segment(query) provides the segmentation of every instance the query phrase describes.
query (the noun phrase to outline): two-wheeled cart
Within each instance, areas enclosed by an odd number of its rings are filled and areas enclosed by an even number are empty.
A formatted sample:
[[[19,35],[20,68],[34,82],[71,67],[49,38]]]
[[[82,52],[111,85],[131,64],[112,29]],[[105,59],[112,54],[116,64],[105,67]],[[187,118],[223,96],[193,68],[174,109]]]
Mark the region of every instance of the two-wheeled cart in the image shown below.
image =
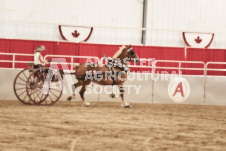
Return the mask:
[[[47,67],[41,67],[36,69],[35,70],[33,62],[28,64],[29,68],[24,69],[18,73],[14,81],[14,92],[19,101],[20,101],[25,104],[32,105],[51,105],[57,102],[60,98],[62,94],[63,88],[63,80],[62,82],[63,76],[63,72],[60,70],[56,70],[46,66]]]

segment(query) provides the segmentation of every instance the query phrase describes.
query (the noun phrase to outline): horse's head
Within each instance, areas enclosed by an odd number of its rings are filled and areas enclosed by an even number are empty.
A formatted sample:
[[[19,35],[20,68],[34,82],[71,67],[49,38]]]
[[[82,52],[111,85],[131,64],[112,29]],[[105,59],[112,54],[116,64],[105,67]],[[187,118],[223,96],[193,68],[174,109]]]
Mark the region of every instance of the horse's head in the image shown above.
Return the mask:
[[[120,60],[123,64],[127,64],[129,60],[130,61],[134,61],[132,62],[137,63],[139,62],[139,58],[136,54],[132,47],[130,46],[124,46],[120,47],[118,51],[117,51],[113,57],[115,59],[120,59]]]
[[[128,46],[123,50],[126,55],[126,58],[127,56],[130,60],[131,61],[135,62],[133,63],[138,63],[139,62],[139,58],[131,46]]]

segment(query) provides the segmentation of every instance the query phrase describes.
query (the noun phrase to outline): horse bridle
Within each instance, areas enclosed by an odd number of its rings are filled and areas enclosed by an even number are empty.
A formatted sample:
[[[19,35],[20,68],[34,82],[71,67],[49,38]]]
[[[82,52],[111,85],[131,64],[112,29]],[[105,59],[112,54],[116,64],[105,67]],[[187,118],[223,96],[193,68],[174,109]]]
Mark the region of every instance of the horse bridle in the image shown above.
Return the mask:
[[[128,52],[132,50],[134,49],[131,47],[127,50]]]
[[[128,54],[129,52],[132,57],[135,53],[132,47],[126,51],[128,51]]]

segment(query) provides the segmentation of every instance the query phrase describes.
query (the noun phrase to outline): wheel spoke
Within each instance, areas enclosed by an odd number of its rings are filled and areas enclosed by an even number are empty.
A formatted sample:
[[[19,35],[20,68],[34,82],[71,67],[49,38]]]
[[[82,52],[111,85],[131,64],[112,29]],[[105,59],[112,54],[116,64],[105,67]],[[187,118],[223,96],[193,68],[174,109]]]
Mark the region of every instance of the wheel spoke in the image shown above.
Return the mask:
[[[34,90],[31,90],[30,96],[32,96],[30,97],[34,96]],[[32,97],[31,100],[35,102],[35,101]]]
[[[41,102],[41,99],[38,93],[37,92],[36,90],[35,92],[40,100]]]
[[[62,91],[54,88],[49,89],[52,90],[60,92]]]
[[[59,96],[55,95],[52,91],[51,94],[52,94],[57,98]]]
[[[25,84],[19,83],[15,83],[15,84],[20,85],[27,85]]]
[[[36,100],[37,96],[35,96],[36,92],[35,94],[35,90],[33,94],[34,102],[36,102]]]
[[[26,78],[27,80],[28,78],[24,72],[23,73],[23,74]]]
[[[29,93],[30,91],[30,96],[31,100],[35,102],[35,97],[34,90],[30,90]]]
[[[41,97],[41,101],[44,95],[42,93]]]
[[[29,95],[24,95],[26,96],[22,99],[25,100],[25,98]],[[30,102],[30,99],[29,100]]]
[[[28,83],[29,81],[30,83],[34,81],[34,77],[32,76],[28,79]]]
[[[33,90],[32,89],[29,89],[29,92],[28,92],[29,94],[33,94]],[[30,93],[29,92],[30,92]]]
[[[17,77],[20,79],[25,82],[28,82],[26,81],[20,77]]]
[[[43,94],[41,89],[38,90],[37,88],[38,91],[42,94],[41,96],[41,100],[44,100],[42,98],[46,96],[46,94]]]
[[[20,96],[26,92],[26,90],[24,91],[17,96]]]
[[[54,102],[50,95],[49,95],[51,102]]]
[[[26,87],[24,88],[25,87],[21,88],[17,88],[16,90],[26,89]]]
[[[42,92],[42,90],[38,87],[36,90],[40,92]]]

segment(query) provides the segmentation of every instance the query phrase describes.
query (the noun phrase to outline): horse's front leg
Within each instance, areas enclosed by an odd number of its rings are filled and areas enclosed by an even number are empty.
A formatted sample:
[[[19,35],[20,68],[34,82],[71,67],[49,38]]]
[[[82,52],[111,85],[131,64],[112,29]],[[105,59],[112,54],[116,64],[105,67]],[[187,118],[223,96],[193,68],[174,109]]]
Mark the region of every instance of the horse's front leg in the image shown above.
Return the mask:
[[[72,95],[70,96],[68,96],[67,100],[71,101],[69,100],[74,99],[75,99],[75,89],[80,86],[82,85],[80,81],[78,81],[78,82],[72,85]]]
[[[90,105],[90,103],[86,101],[85,102],[84,96],[85,90],[86,92],[86,87],[90,84],[91,80],[87,81],[85,81],[82,85],[82,87],[79,93],[80,93],[80,95],[83,101],[83,104],[87,107],[91,106]]]
[[[122,106],[126,108],[130,108],[131,107],[130,104],[124,101],[124,91],[125,93],[124,86],[123,85],[119,85],[118,87],[120,92],[120,94],[122,101]]]

